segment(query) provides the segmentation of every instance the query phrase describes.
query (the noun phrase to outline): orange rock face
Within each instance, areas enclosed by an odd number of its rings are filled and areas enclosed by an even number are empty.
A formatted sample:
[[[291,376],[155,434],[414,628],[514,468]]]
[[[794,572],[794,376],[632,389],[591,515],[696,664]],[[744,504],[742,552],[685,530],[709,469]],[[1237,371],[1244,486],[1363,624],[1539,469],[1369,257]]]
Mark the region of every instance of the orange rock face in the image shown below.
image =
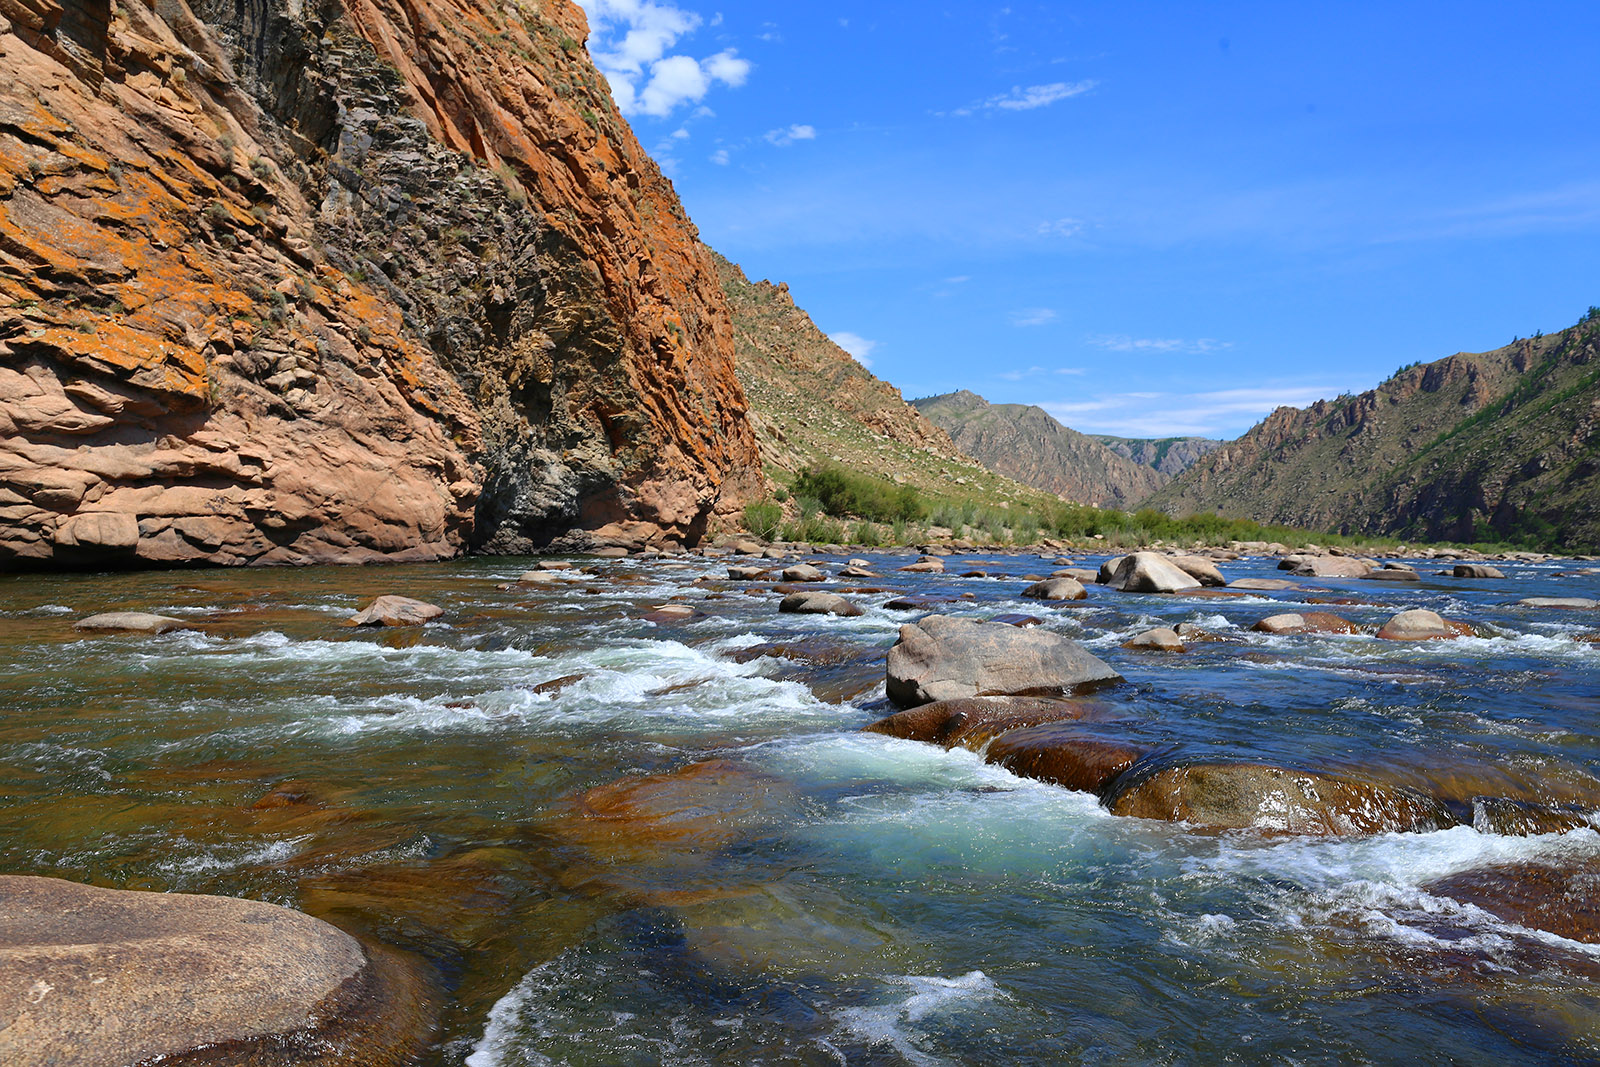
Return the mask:
[[[524,551],[580,529],[622,540],[696,539],[721,510],[738,507],[757,473],[756,449],[732,366],[732,333],[711,262],[668,185],[618,117],[581,44],[587,30],[572,4],[352,0],[325,22],[285,2],[262,14],[212,0],[166,4],[0,0],[0,369],[0,567],[340,562],[442,558],[470,547]]]

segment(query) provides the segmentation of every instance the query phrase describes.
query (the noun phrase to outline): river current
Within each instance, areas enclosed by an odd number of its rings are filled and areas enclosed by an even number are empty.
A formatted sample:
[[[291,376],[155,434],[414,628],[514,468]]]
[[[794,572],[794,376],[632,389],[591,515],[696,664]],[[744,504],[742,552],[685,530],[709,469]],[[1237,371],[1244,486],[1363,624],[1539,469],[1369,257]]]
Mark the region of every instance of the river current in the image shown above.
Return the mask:
[[[436,566],[4,577],[0,582],[0,870],[131,888],[237,895],[298,907],[415,960],[443,1003],[432,1064],[501,1067],[542,1064],[1519,1064],[1600,1061],[1600,948],[1527,927],[1427,889],[1440,878],[1506,862],[1600,862],[1595,829],[1510,837],[1472,829],[1331,839],[1217,833],[1108,814],[1092,796],[1016,777],[972,752],[859,732],[884,714],[883,657],[901,625],[931,611],[985,618],[1020,611],[1085,644],[1128,680],[1097,695],[1090,730],[1156,747],[1334,771],[1378,772],[1420,786],[1472,775],[1550,800],[1600,804],[1600,614],[1516,607],[1523,596],[1600,596],[1600,579],[1572,561],[1502,564],[1507,580],[1453,579],[1420,559],[1421,584],[1307,578],[1301,591],[1145,597],[1091,587],[1088,601],[1058,605],[1020,599],[1026,576],[1050,573],[1055,557],[975,554],[950,558],[946,575],[899,574],[908,557],[867,553],[881,580],[827,583],[867,609],[861,617],[779,615],[770,584],[728,581],[726,559],[582,560],[541,587],[514,584],[530,560],[476,559]],[[1411,606],[1474,623],[1479,636],[1411,645],[1362,636],[1267,636],[1248,627],[1276,611],[1329,610],[1372,626]],[[349,630],[341,621],[383,592],[418,597],[447,609],[439,622],[408,630]],[[192,620],[197,628],[158,636],[78,634],[73,620],[106,609],[150,611]],[[1177,655],[1123,650],[1132,634],[1185,621],[1218,636]],[[1282,577],[1271,558],[1222,563],[1228,578]],[[883,606],[903,593],[930,598],[909,611]],[[697,612],[684,620],[655,613],[674,601]]]

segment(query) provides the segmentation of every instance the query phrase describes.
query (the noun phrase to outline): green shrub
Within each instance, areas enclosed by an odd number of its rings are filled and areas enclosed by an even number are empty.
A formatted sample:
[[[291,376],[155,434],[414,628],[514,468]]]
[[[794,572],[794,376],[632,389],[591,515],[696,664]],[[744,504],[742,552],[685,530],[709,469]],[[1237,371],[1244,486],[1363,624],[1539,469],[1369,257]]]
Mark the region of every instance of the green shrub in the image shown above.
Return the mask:
[[[851,542],[862,546],[873,547],[881,546],[883,542],[880,530],[877,525],[869,521],[863,520],[855,524],[851,534]]]
[[[795,495],[814,498],[822,510],[833,516],[851,516],[872,521],[891,523],[898,519],[909,522],[921,520],[927,511],[918,491],[909,486],[898,486],[887,480],[848,472],[834,464],[814,464],[799,475],[794,484]]]
[[[753,535],[764,540],[772,540],[778,532],[782,519],[782,509],[777,503],[769,501],[747,503],[743,511],[745,527]]]

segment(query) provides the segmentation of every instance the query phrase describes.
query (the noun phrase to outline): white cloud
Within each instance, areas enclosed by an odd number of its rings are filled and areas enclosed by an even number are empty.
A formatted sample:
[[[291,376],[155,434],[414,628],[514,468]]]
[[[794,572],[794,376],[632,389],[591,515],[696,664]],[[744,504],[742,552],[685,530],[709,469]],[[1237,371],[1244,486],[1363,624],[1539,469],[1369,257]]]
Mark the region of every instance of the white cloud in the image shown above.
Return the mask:
[[[1325,384],[1305,385],[1291,383],[1185,394],[1141,392],[1104,394],[1088,399],[1041,403],[1041,407],[1065,424],[1080,431],[1135,437],[1161,437],[1187,435],[1233,437],[1281,406],[1303,407],[1338,393],[1339,387]]]
[[[680,38],[700,28],[701,16],[654,0],[578,0],[590,19],[592,31],[590,53],[609,83],[618,108],[626,115],[642,114],[663,118],[684,104],[698,102],[718,83],[731,87],[743,86],[752,67],[749,61],[739,58],[732,48],[700,60],[684,54],[669,54]]]
[[[727,166],[730,162],[730,153],[726,148],[715,151],[709,158],[709,162],[721,166]]]
[[[1056,310],[1045,308],[1034,308],[1013,312],[1010,318],[1012,325],[1018,327],[1034,327],[1046,325],[1056,320],[1057,314]]]
[[[1102,334],[1089,336],[1087,340],[1089,344],[1111,351],[1120,352],[1140,352],[1204,354],[1225,350],[1232,347],[1232,343],[1210,338],[1187,339],[1137,338],[1124,334]]]
[[[861,366],[870,368],[872,363],[868,356],[878,347],[878,342],[864,338],[854,332],[841,331],[829,334],[829,339],[852,356]]]
[[[786,147],[798,141],[815,140],[817,135],[815,128],[810,125],[795,124],[788,127],[771,130],[764,135],[764,139],[775,146]]]
[[[958,275],[944,279],[945,283],[954,285],[966,283],[972,279],[967,275]]]
[[[1065,375],[1080,375],[1085,373],[1085,368],[1051,368],[1035,365],[1023,370],[1006,372],[996,375],[1000,379],[1008,381],[1019,381],[1025,378],[1032,378],[1048,374]]]
[[[1033,110],[1088,92],[1098,84],[1093,79],[1076,82],[1061,82],[1025,87],[1014,87],[1011,91],[993,96],[983,101],[952,111],[955,116],[968,116],[980,111],[996,110],[1013,111]]]
[[[1083,226],[1082,221],[1074,218],[1062,218],[1052,221],[1048,220],[1040,223],[1037,232],[1042,236],[1072,237],[1081,231]]]

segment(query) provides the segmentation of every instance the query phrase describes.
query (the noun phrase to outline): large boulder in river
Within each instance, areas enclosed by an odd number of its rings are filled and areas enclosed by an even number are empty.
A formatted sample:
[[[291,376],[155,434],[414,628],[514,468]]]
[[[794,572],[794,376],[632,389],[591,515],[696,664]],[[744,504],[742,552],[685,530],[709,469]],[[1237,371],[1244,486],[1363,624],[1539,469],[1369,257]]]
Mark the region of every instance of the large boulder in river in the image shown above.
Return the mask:
[[[814,614],[828,614],[847,617],[861,616],[864,611],[855,604],[839,595],[823,592],[797,592],[784,597],[779,606],[779,611],[785,613]]]
[[[1189,555],[1168,557],[1171,564],[1198,581],[1204,586],[1217,587],[1226,586],[1228,583],[1214,562],[1204,557]]]
[[[1118,673],[1075,642],[1040,628],[1023,628],[932,614],[918,623],[901,627],[899,639],[888,653],[886,686],[889,698],[902,707],[912,707],[936,701],[988,695],[1058,695],[1122,680]]]
[[[984,752],[987,762],[1002,766],[1016,775],[1062,786],[1069,789],[1102,795],[1116,779],[1147,753],[1145,749],[1129,743],[1085,735],[1081,728],[1069,723],[1056,722],[1010,730],[996,737]]]
[[[1325,634],[1353,634],[1361,632],[1355,624],[1336,614],[1324,612],[1305,612],[1277,614],[1262,619],[1251,627],[1252,631],[1276,635]]]
[[[444,614],[443,608],[416,599],[394,595],[385,595],[377,598],[361,611],[347,620],[346,626],[406,626],[419,625]]]
[[[1097,584],[1111,584],[1115,577],[1118,568],[1127,557],[1123,556],[1116,556],[1103,561],[1098,570],[1096,580]]]
[[[275,905],[225,897],[104,889],[52,878],[0,875],[0,1062],[9,1067],[146,1063],[162,1059],[190,1063],[185,1054],[199,1053],[202,1062],[274,1067],[313,1062],[331,1065],[407,1062],[423,1042],[428,1023],[415,1008],[416,990],[377,970],[357,940],[319,919]],[[217,1048],[229,1050],[225,1058],[204,1058]],[[403,1008],[393,1013],[385,1000]]]
[[[1498,568],[1487,564],[1467,563],[1458,563],[1453,566],[1452,576],[1459,578],[1492,579],[1505,579],[1506,575]]]
[[[1412,641],[1446,639],[1461,636],[1471,636],[1473,632],[1469,624],[1445,619],[1436,613],[1425,609],[1413,609],[1396,614],[1379,629],[1377,636],[1385,640]]]
[[[1441,801],[1404,787],[1375,784],[1326,774],[1244,762],[1197,762],[1137,769],[1124,774],[1115,782],[1106,804],[1114,814],[1188,823],[1206,829],[1253,829],[1276,833],[1334,835],[1429,831],[1454,825],[1456,821]]]
[[[888,716],[864,727],[864,731],[899,738],[939,744],[949,749],[957,745],[975,750],[991,739],[1009,731],[1051,722],[1080,720],[1089,710],[1083,702],[1031,697],[976,697],[933,702]]]
[[[798,564],[782,570],[782,579],[787,582],[820,582],[825,580],[825,576],[821,570],[811,564]]]
[[[81,631],[96,632],[138,632],[158,634],[185,628],[189,625],[179,619],[143,612],[109,612],[89,616],[75,623],[74,628]]]
[[[1175,565],[1171,560],[1155,552],[1137,552],[1124,558],[1117,567],[1109,584],[1112,588],[1127,592],[1152,593],[1171,593],[1201,588],[1202,583]]]
[[[1295,576],[1363,578],[1374,568],[1365,562],[1351,557],[1314,556],[1305,558],[1288,570]]]
[[[1078,581],[1070,577],[1047,578],[1033,584],[1022,591],[1021,596],[1025,598],[1060,601],[1072,601],[1085,599],[1087,595],[1086,588]]]

